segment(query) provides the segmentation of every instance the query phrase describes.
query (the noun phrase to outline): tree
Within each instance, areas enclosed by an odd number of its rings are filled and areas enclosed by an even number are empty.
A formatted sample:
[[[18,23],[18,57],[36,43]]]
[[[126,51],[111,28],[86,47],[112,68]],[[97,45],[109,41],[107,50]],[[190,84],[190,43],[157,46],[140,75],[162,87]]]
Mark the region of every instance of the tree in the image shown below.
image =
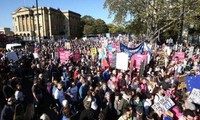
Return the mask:
[[[130,15],[133,20],[139,20],[146,25],[146,33],[149,37],[150,40],[154,40],[158,35],[167,31],[174,26],[177,26],[177,24],[181,25],[180,23],[184,20],[185,24],[190,24],[192,19],[193,21],[193,17],[198,15],[200,10],[200,1],[198,0],[106,0],[104,4],[104,8],[108,8],[110,13],[110,15],[114,15],[115,16],[114,21],[117,22],[122,23],[120,22],[125,22],[126,20],[127,15]]]
[[[93,17],[89,16],[85,15],[87,16],[83,16],[81,19],[81,28],[83,32],[84,35],[95,34],[96,34],[95,23],[95,19]]]
[[[108,25],[109,33],[116,34],[114,33],[118,33],[122,34],[126,33],[126,31],[124,27],[119,25],[109,24]]]
[[[101,19],[99,19],[95,20],[95,22],[96,32],[100,34],[105,33],[109,32],[108,31],[108,27],[105,22]]]

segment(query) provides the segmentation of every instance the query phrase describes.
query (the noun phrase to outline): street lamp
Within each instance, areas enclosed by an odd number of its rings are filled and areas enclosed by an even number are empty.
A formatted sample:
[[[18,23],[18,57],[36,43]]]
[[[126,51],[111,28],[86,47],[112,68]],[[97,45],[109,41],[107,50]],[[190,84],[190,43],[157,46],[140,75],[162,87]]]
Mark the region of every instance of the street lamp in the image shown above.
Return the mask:
[[[37,20],[38,32],[38,40],[40,41],[38,41],[41,47],[41,45],[40,32],[39,17],[38,8],[38,0],[36,0],[36,4],[37,16]]]

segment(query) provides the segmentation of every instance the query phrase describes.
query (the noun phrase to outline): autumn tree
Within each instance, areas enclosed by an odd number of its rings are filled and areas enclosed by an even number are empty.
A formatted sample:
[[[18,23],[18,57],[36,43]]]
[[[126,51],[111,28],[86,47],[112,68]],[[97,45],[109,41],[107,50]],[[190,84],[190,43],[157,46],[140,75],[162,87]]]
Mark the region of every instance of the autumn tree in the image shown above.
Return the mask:
[[[128,15],[132,17],[134,22],[134,20],[136,20],[145,24],[146,28],[146,34],[150,36],[148,37],[150,40],[154,40],[158,34],[161,34],[167,31],[173,27],[181,24],[184,19],[184,24],[188,24],[192,22],[194,17],[198,15],[199,15],[200,7],[200,1],[198,0],[106,0],[104,4],[104,8],[108,8],[109,9],[110,15],[114,15],[114,21],[119,23],[124,22],[125,22]]]

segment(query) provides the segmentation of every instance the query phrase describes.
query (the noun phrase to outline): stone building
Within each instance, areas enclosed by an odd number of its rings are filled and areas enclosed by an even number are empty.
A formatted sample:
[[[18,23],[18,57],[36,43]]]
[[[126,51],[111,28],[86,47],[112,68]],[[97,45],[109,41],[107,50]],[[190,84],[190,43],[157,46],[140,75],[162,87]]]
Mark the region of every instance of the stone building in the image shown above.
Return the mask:
[[[44,7],[39,7],[38,9],[39,19],[39,23],[41,39],[45,38],[49,39],[52,38],[71,37],[71,38],[78,37],[80,30],[80,17],[81,15],[77,13],[71,11],[63,12],[59,9],[50,8]],[[34,39],[38,38],[38,30],[37,13],[37,9],[34,7],[21,7],[16,10],[16,11],[12,13],[14,29],[14,33],[23,37],[24,39],[29,40],[36,40]],[[70,19],[74,18],[73,19],[73,20]]]

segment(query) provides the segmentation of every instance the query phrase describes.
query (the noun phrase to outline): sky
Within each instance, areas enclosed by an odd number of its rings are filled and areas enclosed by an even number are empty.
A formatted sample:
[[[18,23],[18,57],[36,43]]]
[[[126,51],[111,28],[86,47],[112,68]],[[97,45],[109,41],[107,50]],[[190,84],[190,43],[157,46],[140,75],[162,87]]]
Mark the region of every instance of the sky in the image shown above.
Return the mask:
[[[38,6],[52,7],[57,9],[58,7],[62,11],[66,10],[70,10],[75,12],[81,14],[81,16],[88,15],[92,16],[93,18],[97,19],[99,18],[103,20],[107,23],[112,23],[113,19],[113,16],[109,17],[109,14],[108,9],[104,9],[103,6],[105,0],[38,0]],[[13,31],[12,13],[20,7],[22,6],[29,7],[36,6],[36,1],[34,0],[0,0],[0,11],[1,9],[0,16],[0,27],[8,27],[12,29]]]

